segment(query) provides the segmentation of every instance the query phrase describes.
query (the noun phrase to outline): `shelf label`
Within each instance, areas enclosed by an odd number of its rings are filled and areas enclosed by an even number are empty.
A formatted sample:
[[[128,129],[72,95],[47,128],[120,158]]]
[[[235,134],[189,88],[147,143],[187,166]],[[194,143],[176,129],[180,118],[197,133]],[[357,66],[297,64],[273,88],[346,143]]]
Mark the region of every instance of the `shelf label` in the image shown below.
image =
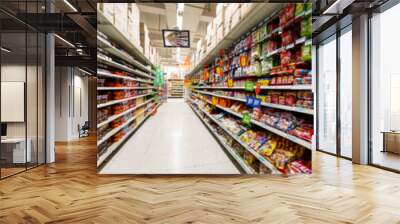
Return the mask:
[[[245,81],[245,90],[248,91],[254,91],[254,82],[250,81]]]
[[[244,124],[249,125],[250,125],[251,121],[251,118],[250,113],[245,113],[244,115],[243,113],[242,121]]]

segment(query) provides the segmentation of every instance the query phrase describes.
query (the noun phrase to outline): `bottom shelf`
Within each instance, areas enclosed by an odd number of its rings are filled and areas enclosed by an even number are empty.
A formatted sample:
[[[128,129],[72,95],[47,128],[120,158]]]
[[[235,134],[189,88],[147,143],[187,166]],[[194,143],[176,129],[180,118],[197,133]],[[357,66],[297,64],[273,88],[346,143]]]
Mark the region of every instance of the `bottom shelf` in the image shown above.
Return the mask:
[[[120,147],[124,141],[130,137],[132,133],[133,133],[142,125],[144,121],[146,121],[149,116],[162,104],[157,104],[154,108],[154,109],[149,112],[148,113],[142,120],[138,122],[136,126],[131,130],[122,138],[118,141],[112,144],[102,155],[98,156],[97,162],[97,166],[98,168],[103,166],[105,161],[109,158],[110,155],[114,153],[114,151]]]
[[[225,142],[223,138],[218,135],[213,129],[210,124],[202,118],[198,110],[193,107],[190,103],[188,103],[191,108],[202,122],[208,129],[211,133],[218,141],[224,148],[235,160],[239,165],[245,172],[247,174],[255,174],[257,173],[252,167],[248,166],[234,150]]]

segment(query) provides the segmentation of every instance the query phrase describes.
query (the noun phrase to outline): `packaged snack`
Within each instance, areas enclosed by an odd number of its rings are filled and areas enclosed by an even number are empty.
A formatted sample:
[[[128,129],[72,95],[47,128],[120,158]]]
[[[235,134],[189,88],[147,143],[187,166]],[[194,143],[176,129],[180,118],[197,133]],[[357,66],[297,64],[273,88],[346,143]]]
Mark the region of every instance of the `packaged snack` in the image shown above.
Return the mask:
[[[305,4],[303,3],[297,3],[296,6],[295,13],[295,17],[299,17],[304,11]]]
[[[251,165],[255,162],[255,158],[250,152],[246,151],[244,153],[244,158],[245,162],[249,165]]]
[[[259,151],[261,155],[266,156],[268,157],[272,155],[277,146],[277,139],[275,138],[270,138],[265,144],[261,146]]]
[[[305,61],[311,61],[311,45],[303,45],[302,48],[302,59]]]
[[[260,108],[254,108],[253,111],[252,115],[252,119],[256,120],[260,120],[262,116],[262,113]]]
[[[286,132],[292,130],[295,126],[296,119],[292,114],[288,113],[282,113],[280,117],[278,123],[277,121],[276,128],[277,128],[281,130]]]
[[[308,16],[304,18],[301,22],[301,36],[310,38],[312,35],[312,20],[311,16]]]

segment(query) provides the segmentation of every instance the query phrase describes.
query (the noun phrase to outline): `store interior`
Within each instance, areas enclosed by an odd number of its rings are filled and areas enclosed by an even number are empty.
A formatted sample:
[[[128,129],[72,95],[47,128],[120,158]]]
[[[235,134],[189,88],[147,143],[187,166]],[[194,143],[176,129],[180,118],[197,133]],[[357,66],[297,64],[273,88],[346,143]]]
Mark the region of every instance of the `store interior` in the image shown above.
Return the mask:
[[[289,175],[312,172],[311,161],[311,150],[317,150],[358,163],[369,164],[392,170],[399,169],[397,101],[390,97],[398,92],[396,69],[383,65],[382,61],[389,63],[396,49],[389,44],[395,35],[387,35],[399,9],[399,5],[373,15],[371,20],[372,40],[370,49],[372,53],[371,73],[372,82],[370,100],[371,109],[367,115],[371,121],[370,131],[364,138],[370,138],[373,144],[369,149],[353,147],[355,128],[352,124],[356,113],[352,108],[360,102],[361,98],[354,100],[355,77],[354,58],[359,52],[351,50],[361,41],[353,36],[352,16],[366,4],[341,5],[347,12],[335,19],[337,24],[320,22],[320,18],[311,16],[312,11],[320,5],[305,4],[251,3],[137,3],[103,3],[98,5],[98,37],[102,41],[98,48],[98,59],[100,54],[98,93],[98,106],[101,116],[98,120],[98,167],[99,173],[110,174],[126,173],[133,174],[274,174]],[[144,86],[149,87],[153,81],[154,91],[132,90]],[[134,83],[126,83],[121,76],[127,75]],[[119,112],[119,106],[124,106],[129,113]],[[124,59],[125,54],[132,56],[133,61]],[[115,92],[129,86],[130,91]],[[208,131],[208,137],[204,135],[203,130]]]

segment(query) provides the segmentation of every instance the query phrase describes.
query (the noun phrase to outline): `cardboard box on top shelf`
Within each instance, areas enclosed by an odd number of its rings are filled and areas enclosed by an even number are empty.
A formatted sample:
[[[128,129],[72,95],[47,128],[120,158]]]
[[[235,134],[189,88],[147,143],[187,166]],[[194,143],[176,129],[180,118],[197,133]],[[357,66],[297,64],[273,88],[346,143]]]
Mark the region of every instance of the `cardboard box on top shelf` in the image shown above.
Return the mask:
[[[117,3],[119,4],[114,4],[114,24],[117,29],[124,35],[127,37],[128,37],[127,31],[128,11],[128,3]]]
[[[145,57],[149,58],[149,50],[150,45],[149,32],[146,24],[142,23],[140,23],[140,44],[143,49],[143,53],[145,56]]]
[[[140,45],[140,12],[136,4],[134,3],[128,3],[128,20],[127,27],[128,37],[132,44],[135,46],[140,50],[141,46]],[[143,50],[140,51],[143,52]]]
[[[241,8],[240,6],[241,13],[241,17],[244,18],[252,8],[254,4],[252,3],[241,3]]]
[[[219,26],[224,25],[225,17],[225,11],[227,4],[225,3],[218,3],[216,8],[216,12],[215,23],[217,28],[217,30]]]
[[[98,6],[103,13],[106,18],[113,24],[114,24],[114,5],[112,2],[111,4],[109,3],[105,4],[107,3],[99,3]]]
[[[224,31],[225,33],[224,29],[224,25],[222,25],[218,27],[216,34],[216,40],[217,44],[224,38],[225,34]]]
[[[231,29],[233,29],[241,19],[241,11],[239,7],[232,15],[231,18]]]

